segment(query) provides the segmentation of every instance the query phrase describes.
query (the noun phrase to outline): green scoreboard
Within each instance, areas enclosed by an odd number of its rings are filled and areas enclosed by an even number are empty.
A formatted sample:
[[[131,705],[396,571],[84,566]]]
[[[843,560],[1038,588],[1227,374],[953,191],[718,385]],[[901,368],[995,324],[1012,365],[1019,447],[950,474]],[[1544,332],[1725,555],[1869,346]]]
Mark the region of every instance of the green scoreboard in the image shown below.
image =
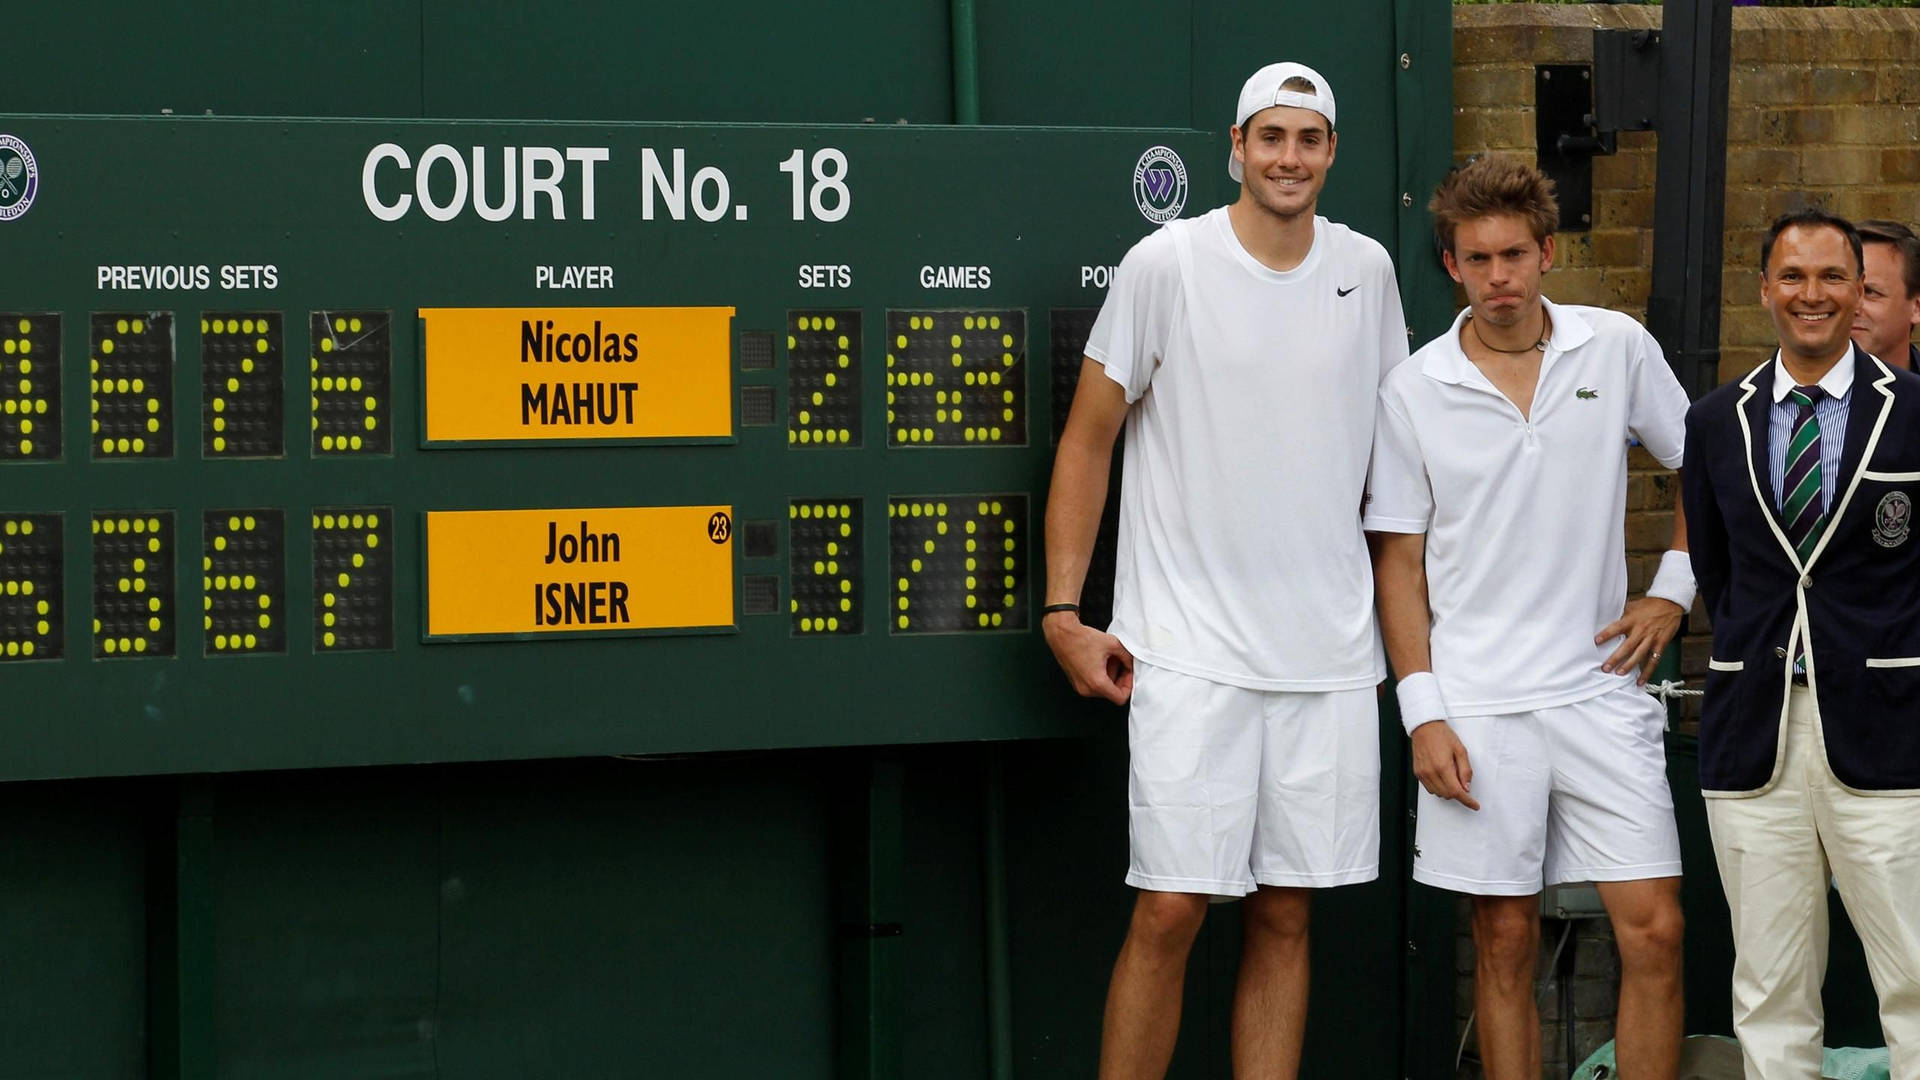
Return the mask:
[[[0,135],[0,667],[10,733],[0,744],[0,779],[1029,737],[1081,731],[1084,714],[1038,637],[1045,480],[1089,328],[1122,253],[1159,223],[1224,201],[1223,139],[1190,131],[14,117]]]

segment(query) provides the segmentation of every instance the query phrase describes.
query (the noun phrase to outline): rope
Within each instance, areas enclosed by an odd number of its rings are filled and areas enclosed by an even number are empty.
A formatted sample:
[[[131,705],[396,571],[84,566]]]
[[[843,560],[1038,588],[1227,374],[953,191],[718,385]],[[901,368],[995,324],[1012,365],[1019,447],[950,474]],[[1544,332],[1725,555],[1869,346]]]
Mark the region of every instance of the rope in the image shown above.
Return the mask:
[[[1649,683],[1645,688],[1646,692],[1658,698],[1664,706],[1668,704],[1675,698],[1703,696],[1704,690],[1686,688],[1683,683],[1673,680],[1665,680],[1658,683]]]

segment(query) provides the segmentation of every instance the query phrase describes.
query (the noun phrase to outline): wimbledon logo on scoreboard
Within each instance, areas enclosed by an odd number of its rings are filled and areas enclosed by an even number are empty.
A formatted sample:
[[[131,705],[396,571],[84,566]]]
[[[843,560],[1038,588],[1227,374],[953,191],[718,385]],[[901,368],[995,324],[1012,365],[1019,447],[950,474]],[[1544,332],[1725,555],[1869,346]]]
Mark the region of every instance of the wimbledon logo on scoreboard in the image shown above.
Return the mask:
[[[23,215],[29,210],[37,194],[38,182],[37,163],[30,149],[25,142],[10,134],[0,134],[0,221],[10,221]]]
[[[1185,204],[1188,193],[1187,171],[1179,155],[1168,147],[1156,145],[1145,151],[1139,159],[1133,171],[1132,191],[1139,211],[1149,221],[1163,223],[1178,217]]]

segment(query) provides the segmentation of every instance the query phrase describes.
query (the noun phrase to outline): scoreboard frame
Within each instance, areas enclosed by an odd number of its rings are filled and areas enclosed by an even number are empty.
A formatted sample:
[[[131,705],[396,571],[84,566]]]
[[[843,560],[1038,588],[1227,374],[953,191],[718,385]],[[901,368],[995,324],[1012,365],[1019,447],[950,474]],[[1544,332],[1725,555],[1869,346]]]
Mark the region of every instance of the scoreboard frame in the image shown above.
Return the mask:
[[[1223,138],[1185,130],[10,117],[4,125],[34,148],[43,178],[32,211],[0,227],[22,256],[0,267],[0,310],[59,314],[63,451],[54,462],[0,462],[0,522],[34,512],[63,514],[61,660],[1,662],[17,736],[0,744],[0,779],[1052,737],[1078,734],[1110,712],[1072,696],[1036,631],[1044,558],[1040,533],[1060,382],[1079,357],[1060,352],[1055,311],[1082,334],[1113,264],[1157,224],[1136,201],[1134,172],[1152,154],[1188,161],[1190,212],[1224,201]],[[649,311],[732,308],[724,345],[729,434],[705,439],[436,442],[426,439],[427,311]],[[623,508],[726,507],[730,617],[711,624],[492,636],[428,634],[427,514],[444,511]],[[75,329],[100,312],[171,313],[171,457],[106,463],[79,449],[91,398],[76,391],[95,351]],[[95,510],[172,513],[173,657],[92,658],[90,518]],[[210,369],[202,318],[261,318],[279,328],[279,372],[281,456],[209,454],[213,413]],[[802,625],[790,512],[859,501],[859,541],[830,581],[820,625],[858,608],[859,633]],[[388,392],[322,390],[329,359],[313,348],[302,388],[299,324],[386,315]],[[906,365],[887,328],[894,319],[924,319],[944,340],[921,442],[898,446]],[[231,512],[284,518],[282,541],[255,553],[278,571],[280,596],[208,561]],[[374,398],[380,444],[322,450],[294,436],[303,414],[316,441],[325,395]],[[954,515],[919,518],[937,549],[953,529],[952,564],[895,572],[893,507],[953,505]],[[455,161],[535,163],[512,215],[480,216],[501,194],[457,189]],[[795,319],[857,314],[857,328],[799,377],[786,341]],[[340,509],[383,517],[384,577],[317,524]],[[798,413],[831,405],[826,389],[843,390],[849,437],[800,444]],[[973,503],[1000,501],[998,566],[963,550]],[[375,598],[347,607],[315,567],[334,558]],[[176,184],[130,190],[118,179],[159,158],[180,163]],[[653,378],[669,378],[697,352],[669,343],[646,354]],[[326,646],[350,609],[372,649]],[[270,620],[214,649],[214,618]],[[241,580],[245,614],[210,583],[222,576]],[[447,587],[485,589],[509,574],[476,572]],[[901,602],[940,632],[897,626]],[[391,627],[365,620],[385,603]]]

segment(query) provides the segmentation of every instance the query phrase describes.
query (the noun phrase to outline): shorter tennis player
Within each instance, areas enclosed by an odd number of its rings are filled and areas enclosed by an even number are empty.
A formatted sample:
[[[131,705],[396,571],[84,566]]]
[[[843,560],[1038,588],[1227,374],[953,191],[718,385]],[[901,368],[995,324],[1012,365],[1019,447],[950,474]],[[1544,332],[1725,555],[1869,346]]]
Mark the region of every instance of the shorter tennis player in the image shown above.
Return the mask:
[[[1624,528],[1628,440],[1635,437],[1669,468],[1682,461],[1687,398],[1650,334],[1626,314],[1546,301],[1540,281],[1552,264],[1557,210],[1550,182],[1529,164],[1488,156],[1450,173],[1430,202],[1446,268],[1470,300],[1450,329],[1389,374],[1382,385],[1364,527],[1372,538],[1380,617],[1420,784],[1413,878],[1472,896],[1479,1046],[1489,1080],[1537,1078],[1542,1065],[1532,984],[1539,930],[1537,895],[1545,883],[1595,882],[1613,922],[1622,964],[1616,1047],[1622,1074],[1640,1080],[1672,1080],[1677,1069],[1682,1020],[1680,854],[1664,760],[1664,711],[1641,687],[1694,597],[1682,520],[1647,597],[1627,604]]]

